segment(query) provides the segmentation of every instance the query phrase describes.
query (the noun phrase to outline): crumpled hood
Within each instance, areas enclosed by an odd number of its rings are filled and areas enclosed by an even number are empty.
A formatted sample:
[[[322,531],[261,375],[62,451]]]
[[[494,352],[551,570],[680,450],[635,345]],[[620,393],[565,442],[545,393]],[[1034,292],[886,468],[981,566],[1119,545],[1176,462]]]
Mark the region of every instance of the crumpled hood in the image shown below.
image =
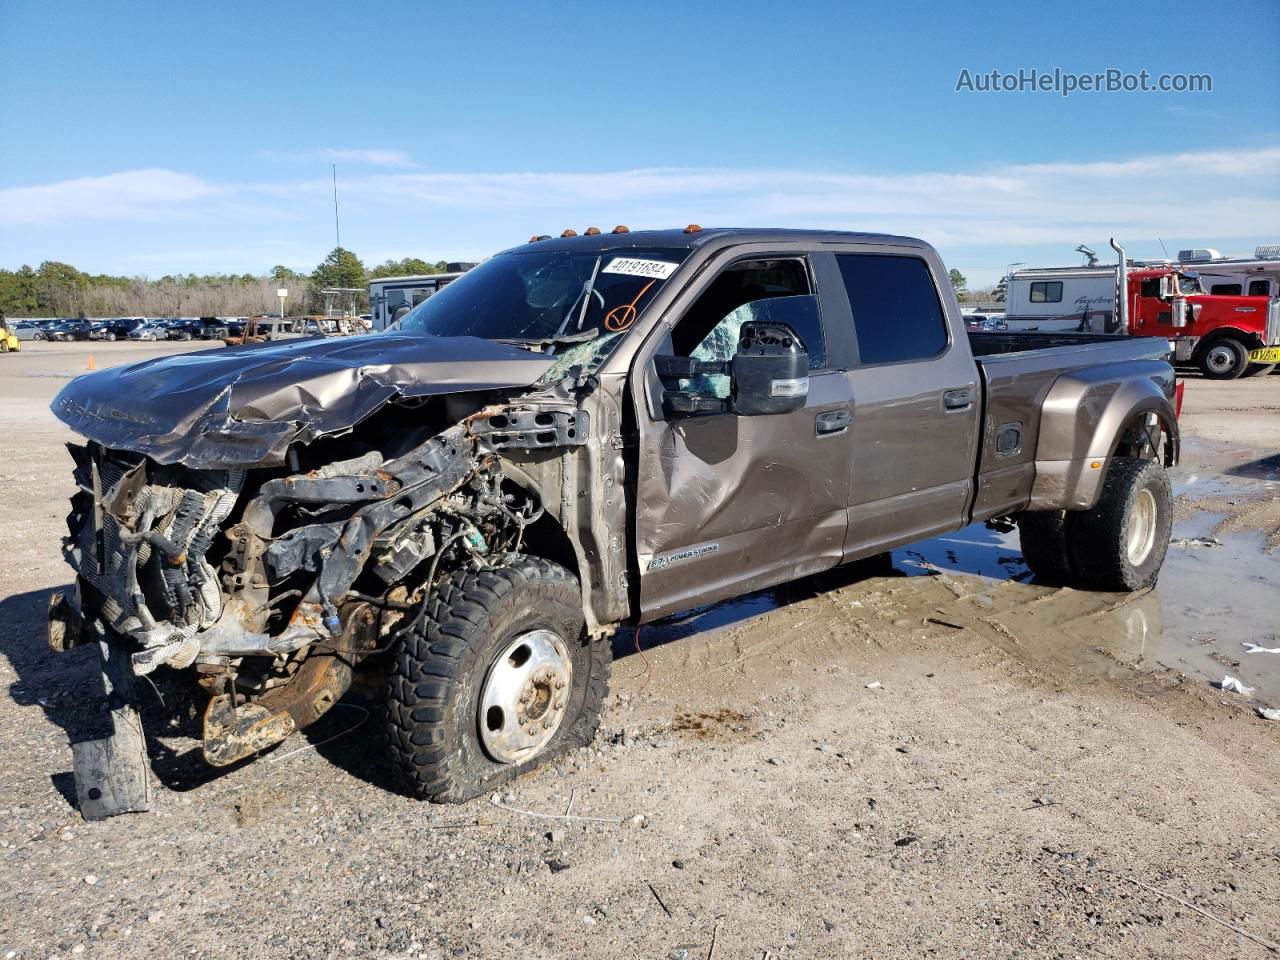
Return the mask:
[[[51,410],[75,431],[108,447],[142,453],[161,463],[183,463],[200,469],[282,464],[289,444],[347,430],[392,399],[529,386],[550,368],[553,358],[505,344],[469,337],[442,338],[409,333],[386,333],[339,338],[311,338],[203,351],[160,358],[77,377],[56,396]]]

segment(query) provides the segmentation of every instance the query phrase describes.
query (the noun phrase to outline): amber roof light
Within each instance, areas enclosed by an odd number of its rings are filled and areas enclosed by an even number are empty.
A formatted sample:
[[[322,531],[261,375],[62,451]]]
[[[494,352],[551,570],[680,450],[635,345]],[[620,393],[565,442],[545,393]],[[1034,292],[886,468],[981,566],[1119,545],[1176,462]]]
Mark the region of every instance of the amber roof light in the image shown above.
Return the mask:
[[[567,238],[576,237],[577,233],[572,229],[566,229],[561,233],[561,238]]]
[[[613,234],[624,234],[629,233],[629,228],[624,225],[616,225],[611,232]]]
[[[690,234],[694,233],[701,232],[702,228],[699,224],[690,224],[682,231],[686,234]]]
[[[599,228],[594,226],[586,228],[584,235],[587,236],[598,236],[601,232]]]

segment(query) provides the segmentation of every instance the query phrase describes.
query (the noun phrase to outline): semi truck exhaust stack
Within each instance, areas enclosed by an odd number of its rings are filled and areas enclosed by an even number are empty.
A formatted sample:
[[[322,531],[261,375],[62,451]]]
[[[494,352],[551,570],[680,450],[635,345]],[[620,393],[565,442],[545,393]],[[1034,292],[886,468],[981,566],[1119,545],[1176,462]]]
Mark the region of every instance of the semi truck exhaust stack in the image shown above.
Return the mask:
[[[1129,333],[1129,317],[1127,283],[1127,258],[1123,247],[1116,242],[1114,238],[1110,238],[1110,245],[1116,252],[1118,256],[1118,262],[1116,270],[1116,282],[1114,299],[1115,315],[1118,330]]]

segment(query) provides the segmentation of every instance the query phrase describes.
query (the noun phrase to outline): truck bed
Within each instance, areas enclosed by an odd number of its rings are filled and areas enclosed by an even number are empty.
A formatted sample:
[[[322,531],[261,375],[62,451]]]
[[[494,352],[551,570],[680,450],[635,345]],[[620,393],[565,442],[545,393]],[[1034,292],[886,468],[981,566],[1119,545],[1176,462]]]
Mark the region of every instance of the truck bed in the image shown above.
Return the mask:
[[[1087,381],[1107,381],[1115,377],[1133,376],[1135,370],[1145,370],[1148,361],[1153,371],[1168,371],[1166,361],[1172,350],[1165,338],[1082,333],[1040,332],[972,332],[969,339],[983,387],[984,427],[979,453],[978,482],[973,518],[981,519],[1018,508],[1035,475],[1035,462],[1044,403],[1051,389],[1061,378],[1074,375]],[[1015,429],[1021,435],[1016,450],[1001,454],[997,449],[997,434],[1004,428]]]
[[[1106,334],[1059,332],[970,332],[968,336],[975,358],[1000,354],[1017,353],[1061,347],[1078,347],[1090,344],[1119,342],[1135,339],[1121,334]]]

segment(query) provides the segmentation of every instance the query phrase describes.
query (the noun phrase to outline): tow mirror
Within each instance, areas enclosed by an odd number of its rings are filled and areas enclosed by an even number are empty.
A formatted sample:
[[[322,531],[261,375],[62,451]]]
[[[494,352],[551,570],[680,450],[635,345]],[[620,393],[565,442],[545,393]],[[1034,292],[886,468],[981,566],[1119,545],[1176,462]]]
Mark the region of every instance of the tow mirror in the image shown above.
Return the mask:
[[[663,386],[663,410],[669,416],[686,416],[704,413],[732,412],[739,415],[750,416],[788,413],[803,407],[807,398],[809,357],[802,340],[788,324],[775,321],[757,320],[742,323],[736,353],[729,361],[700,361],[689,357],[659,356],[654,358],[657,375]],[[705,396],[688,389],[680,389],[678,381],[716,375],[730,377],[730,396],[726,399]]]

